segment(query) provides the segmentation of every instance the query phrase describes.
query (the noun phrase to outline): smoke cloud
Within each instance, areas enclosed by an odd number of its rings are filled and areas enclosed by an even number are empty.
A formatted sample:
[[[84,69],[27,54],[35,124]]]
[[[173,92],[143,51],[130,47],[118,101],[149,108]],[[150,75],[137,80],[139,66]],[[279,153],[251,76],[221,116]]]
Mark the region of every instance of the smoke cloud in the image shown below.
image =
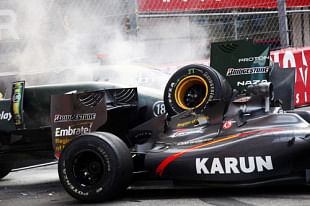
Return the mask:
[[[29,0],[25,1],[15,0],[1,0],[0,4],[0,23],[9,24],[14,24],[17,36],[12,35],[12,32],[6,32],[2,30],[0,44],[7,41],[16,42],[17,47],[1,66],[2,72],[15,70],[24,77],[30,79],[28,84],[40,84],[89,80],[93,80],[94,76],[105,74],[91,73],[94,71],[98,72],[98,67],[106,67],[100,66],[97,55],[101,53],[105,55],[103,59],[104,64],[128,64],[140,62],[158,65],[179,62],[191,61],[204,58],[204,48],[207,44],[207,32],[185,17],[172,19],[158,18],[138,18],[139,31],[132,26],[128,29],[126,25],[126,18],[132,15],[133,11],[128,9],[131,1],[111,0],[102,1],[96,0],[90,1],[74,0],[70,1],[52,0]],[[14,15],[1,15],[5,10],[13,11]],[[30,73],[40,74],[37,78],[29,77]],[[122,66],[125,75],[127,66]],[[56,73],[51,79],[50,72]],[[68,68],[71,72],[62,72]],[[47,74],[48,76],[44,78],[40,75]],[[2,56],[8,54],[8,52],[3,52]]]

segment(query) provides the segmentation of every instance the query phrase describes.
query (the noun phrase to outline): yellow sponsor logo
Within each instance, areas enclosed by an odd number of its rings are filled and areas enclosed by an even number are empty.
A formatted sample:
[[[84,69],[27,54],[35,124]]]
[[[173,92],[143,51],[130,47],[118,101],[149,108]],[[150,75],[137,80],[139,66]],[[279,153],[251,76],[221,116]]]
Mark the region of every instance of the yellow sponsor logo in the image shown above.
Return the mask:
[[[182,123],[178,123],[177,126],[178,127],[183,127],[187,126],[191,124],[194,124],[198,122],[198,123],[202,121],[208,120],[210,118],[207,116],[204,116],[197,118],[190,121],[187,121]]]

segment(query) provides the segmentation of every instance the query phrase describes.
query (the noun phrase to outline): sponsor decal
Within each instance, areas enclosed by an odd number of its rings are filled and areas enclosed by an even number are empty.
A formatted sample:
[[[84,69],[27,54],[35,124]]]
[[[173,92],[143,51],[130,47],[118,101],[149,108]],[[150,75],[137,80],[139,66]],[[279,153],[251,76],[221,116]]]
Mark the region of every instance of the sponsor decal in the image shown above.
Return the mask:
[[[249,132],[238,134],[230,136],[212,141],[186,149],[173,155],[168,157],[164,160],[161,163],[157,168],[156,170],[156,174],[160,176],[162,176],[163,172],[167,165],[171,163],[172,161],[181,156],[194,150],[202,148],[216,143],[222,142],[236,138],[248,135],[266,132],[281,131],[283,131],[283,129],[271,129],[269,130],[260,130]]]
[[[242,86],[255,85],[262,82],[263,83],[269,82],[266,80],[247,80],[245,81],[239,81],[237,82],[237,86]]]
[[[12,98],[12,100],[15,104],[16,103],[19,101],[20,101],[21,97],[21,94],[19,93],[15,93]],[[16,92],[21,92],[18,90],[16,90]]]
[[[0,114],[0,120],[5,120],[10,121],[12,117],[12,114],[8,112],[2,111]]]
[[[268,73],[269,69],[269,67],[253,67],[251,68],[240,68],[236,69],[232,68],[228,68],[227,71],[226,76],[235,76],[244,75],[260,73]]]
[[[186,141],[177,143],[178,146],[182,146],[192,144],[198,144],[199,143],[211,141],[213,138],[209,138],[207,139],[193,140]]]
[[[179,128],[181,129],[176,129],[175,132],[185,131],[187,129],[185,128]]]
[[[66,138],[60,139],[61,138],[56,138],[55,141],[56,144],[64,144],[64,145],[71,141],[71,139],[70,138]]]
[[[236,157],[231,157],[217,158],[219,157],[211,158],[196,158],[196,173],[199,174],[233,174],[246,173],[261,172],[273,170],[273,165],[271,156],[264,156],[266,157],[258,156],[252,156],[248,157],[242,157],[234,158]]]
[[[64,115],[56,114],[54,118],[54,122],[61,122],[76,121],[95,120],[96,116],[96,113],[87,113],[85,114],[72,114]]]
[[[169,136],[169,137],[173,138],[183,136],[194,134],[200,133],[200,134],[204,133],[204,130],[202,128],[198,128],[188,129],[183,128],[183,129],[176,130],[176,133],[173,134]]]
[[[209,118],[208,116],[203,116],[196,119],[193,119],[193,120],[180,123],[177,124],[177,127],[183,127],[193,124],[203,124],[207,123],[207,122]]]
[[[73,136],[78,135],[80,135],[91,132],[92,122],[85,122],[87,123],[82,123],[75,125],[69,125],[68,128],[61,128],[59,127],[55,129],[55,137]],[[57,139],[54,140],[57,142]]]
[[[153,115],[156,117],[166,113],[164,102],[165,101],[158,101],[154,103],[152,109],[153,107]]]
[[[240,103],[244,102],[248,102],[249,101],[251,97],[249,96],[245,96],[247,97],[243,97],[233,100],[233,102],[240,102]]]
[[[228,121],[224,123],[223,126],[224,129],[229,129],[232,125],[232,121]]]
[[[74,125],[70,125],[65,128],[57,127],[55,130],[55,140],[54,138],[56,155],[57,157],[57,152],[61,152],[64,148],[66,144],[70,142],[72,139],[72,137],[80,135],[91,132],[91,128],[93,124],[92,122],[85,122]]]
[[[22,126],[23,116],[23,97],[25,81],[20,81],[18,82],[14,82],[12,86],[12,113],[14,121],[16,126]]]
[[[271,58],[268,56],[259,56],[257,57],[251,57],[239,58],[238,60],[239,64],[241,62],[247,62],[262,61],[268,60]]]

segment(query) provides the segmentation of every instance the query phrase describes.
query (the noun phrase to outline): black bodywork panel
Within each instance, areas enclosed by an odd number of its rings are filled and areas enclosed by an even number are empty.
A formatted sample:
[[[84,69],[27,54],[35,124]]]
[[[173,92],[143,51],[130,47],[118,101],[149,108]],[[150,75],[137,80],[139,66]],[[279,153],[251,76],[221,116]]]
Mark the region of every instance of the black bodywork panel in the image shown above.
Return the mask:
[[[308,159],[310,153],[309,149],[310,145],[310,127],[308,123],[298,115],[294,113],[269,113],[248,118],[245,124],[238,126],[237,122],[233,120],[229,121],[224,121],[220,124],[207,124],[194,127],[164,132],[155,143],[150,151],[145,152],[144,169],[151,176],[148,178],[161,179],[167,179],[177,181],[197,182],[199,185],[208,184],[228,185],[255,184],[266,181],[292,177],[303,180],[306,184],[306,171],[310,166]],[[224,125],[230,121],[230,126],[226,129]]]

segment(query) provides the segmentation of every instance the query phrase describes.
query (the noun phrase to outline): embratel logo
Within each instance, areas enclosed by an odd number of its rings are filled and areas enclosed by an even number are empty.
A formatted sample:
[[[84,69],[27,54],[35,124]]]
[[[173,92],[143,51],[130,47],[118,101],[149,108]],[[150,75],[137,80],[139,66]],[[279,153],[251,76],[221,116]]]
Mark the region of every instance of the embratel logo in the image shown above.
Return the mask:
[[[80,135],[91,132],[92,123],[90,122],[91,123],[85,122],[87,123],[76,124],[78,125],[71,125],[67,127],[69,128],[56,128],[55,132],[55,136],[58,137],[73,136]]]
[[[56,114],[54,118],[54,122],[60,122],[77,121],[94,120],[95,120],[96,116],[96,113],[88,113],[84,114],[74,114],[64,115]]]
[[[231,76],[244,75],[260,73],[268,73],[269,69],[268,67],[254,67],[252,68],[242,68],[236,69],[232,68],[228,68],[226,75],[227,76]]]

